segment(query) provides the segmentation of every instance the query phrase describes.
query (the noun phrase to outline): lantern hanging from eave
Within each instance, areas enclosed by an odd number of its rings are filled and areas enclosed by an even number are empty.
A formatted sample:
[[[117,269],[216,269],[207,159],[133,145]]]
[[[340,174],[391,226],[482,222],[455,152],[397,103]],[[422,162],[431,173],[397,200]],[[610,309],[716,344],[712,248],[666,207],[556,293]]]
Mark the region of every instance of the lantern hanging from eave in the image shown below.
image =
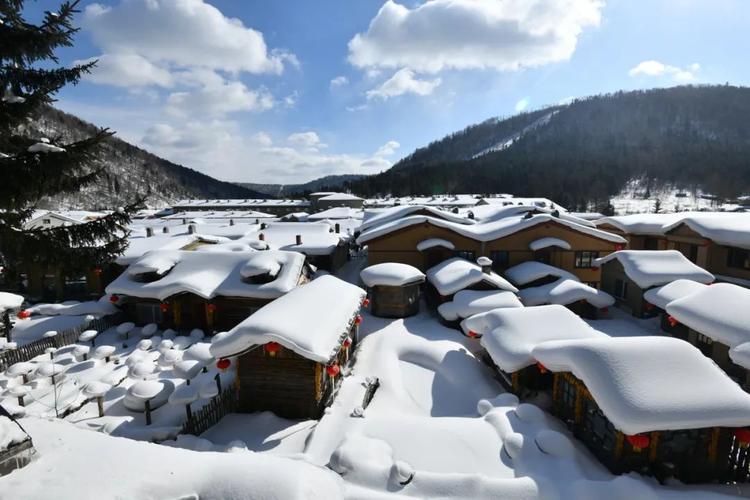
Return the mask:
[[[342,344],[344,348],[348,348],[352,345],[352,341],[351,337],[347,337],[343,342],[343,344]]]
[[[357,315],[354,320],[354,324],[358,326],[359,325],[362,323],[362,317],[361,315]]]
[[[616,244],[615,247],[615,251],[620,251],[624,250],[624,245],[622,244]]]
[[[169,309],[169,304],[165,302],[161,302],[159,307],[162,313],[167,313]]]
[[[679,323],[679,321],[675,318],[673,316],[669,315],[667,318],[667,320],[670,326],[672,327],[676,327]]]
[[[93,269],[93,273],[97,276],[101,276],[103,273],[103,271],[101,267],[97,267]]]
[[[738,429],[734,431],[734,435],[738,443],[741,448],[747,448],[750,444],[750,429]]]
[[[626,436],[627,441],[629,442],[635,452],[640,452],[644,449],[648,448],[650,444],[650,438],[648,435],[639,434],[635,435],[630,435]]]
[[[467,334],[468,337],[474,339],[479,337],[479,334],[476,332],[472,330],[469,330]]]
[[[644,309],[647,311],[651,311],[654,309],[654,305],[652,303],[648,302],[644,302]]]
[[[31,316],[31,312],[27,310],[22,310],[17,313],[17,317],[20,319],[27,319]]]
[[[222,358],[217,361],[216,365],[218,369],[222,371],[222,372],[227,370],[230,366],[232,362],[228,359],[226,358]]]
[[[332,364],[326,366],[326,372],[329,376],[333,378],[339,375],[340,371],[340,368],[338,364]]]
[[[114,294],[112,294],[109,299],[111,303],[115,304],[119,302],[120,299],[118,295]]]
[[[541,362],[537,362],[536,365],[538,369],[541,374],[545,374],[549,371],[548,370]]]
[[[269,342],[264,345],[264,349],[269,355],[273,357],[274,356],[280,351],[281,347],[277,342]]]
[[[370,300],[369,298],[365,298],[362,302],[362,306],[364,307],[368,307],[370,304]]]

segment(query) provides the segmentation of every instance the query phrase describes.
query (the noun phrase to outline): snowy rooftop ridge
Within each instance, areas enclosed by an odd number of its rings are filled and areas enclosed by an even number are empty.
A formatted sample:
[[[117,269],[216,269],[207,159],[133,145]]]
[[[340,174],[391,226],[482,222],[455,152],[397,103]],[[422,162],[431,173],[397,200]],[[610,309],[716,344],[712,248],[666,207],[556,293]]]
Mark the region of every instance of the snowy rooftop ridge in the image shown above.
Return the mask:
[[[587,302],[592,306],[596,308],[604,308],[612,306],[615,302],[615,298],[603,291],[592,287],[579,281],[566,278],[561,278],[556,281],[541,286],[526,288],[519,291],[519,297],[525,306],[536,306],[546,304],[551,304],[568,305],[583,300]]]
[[[712,427],[742,427],[750,425],[750,397],[711,360],[687,342],[669,337],[627,337],[552,341],[541,344],[532,350],[532,356],[550,370],[557,372],[571,372],[584,383],[604,413],[617,429],[629,435],[653,431],[690,429]]]
[[[107,293],[162,300],[180,293],[192,293],[206,299],[210,299],[217,296],[273,299],[285,294],[296,287],[301,275],[305,260],[304,255],[294,252],[277,251],[251,252],[200,252],[166,250],[149,252],[105,288]],[[267,283],[255,284],[243,281],[244,275],[259,267],[276,271],[273,280]],[[138,281],[140,275],[158,270],[166,272],[162,277],[150,282]]]
[[[416,283],[421,283],[425,281],[425,276],[422,272],[410,265],[399,263],[388,262],[370,266],[361,271],[360,276],[363,282],[367,287],[380,286],[391,286],[396,287]]]
[[[687,296],[697,292],[707,287],[709,285],[686,279],[679,279],[662,286],[648,290],[644,294],[644,299],[648,302],[661,309],[666,310],[667,305],[673,301]]]
[[[327,363],[338,353],[342,341],[346,336],[366,294],[364,290],[330,275],[324,275],[266,305],[228,332],[221,333],[214,338],[211,345],[211,354],[217,358],[234,356],[242,353],[255,346],[272,342],[276,342],[306,358],[321,363]]]
[[[498,308],[518,308],[524,306],[513,292],[502,290],[478,291],[472,290],[462,290],[455,294],[452,301],[445,302],[439,305],[437,310],[441,317],[447,321],[455,321]]]
[[[645,289],[666,284],[678,279],[687,279],[706,284],[714,281],[715,276],[694,264],[677,250],[621,250],[610,254],[595,261],[595,265],[599,267],[615,259],[621,263],[627,276],[641,288]]]
[[[722,217],[715,214],[705,214],[699,213],[689,215],[674,223],[664,228],[665,233],[671,231],[682,224],[684,224],[691,229],[703,237],[711,240],[718,244],[737,247],[741,248],[750,249],[750,213],[724,213]]]
[[[502,277],[493,272],[489,273],[483,272],[481,267],[475,263],[471,262],[459,257],[455,257],[447,260],[429,269],[426,273],[427,279],[437,290],[440,295],[447,296],[452,295],[457,292],[479,283],[484,282],[500,290],[507,290],[513,292],[519,291]]]
[[[725,283],[716,283],[667,304],[666,309],[667,313],[681,323],[702,334],[731,348],[743,343],[750,341],[750,308],[746,306],[750,303],[750,290],[736,285]]]
[[[578,281],[578,277],[567,271],[547,264],[535,261],[527,261],[507,269],[504,274],[510,281],[519,286],[523,286],[543,278],[550,276]]]
[[[365,210],[364,215],[364,219],[361,228],[363,232],[375,227],[407,217],[418,212],[426,212],[435,217],[460,224],[472,225],[474,221],[466,217],[433,207],[421,205],[403,205],[380,210]]]

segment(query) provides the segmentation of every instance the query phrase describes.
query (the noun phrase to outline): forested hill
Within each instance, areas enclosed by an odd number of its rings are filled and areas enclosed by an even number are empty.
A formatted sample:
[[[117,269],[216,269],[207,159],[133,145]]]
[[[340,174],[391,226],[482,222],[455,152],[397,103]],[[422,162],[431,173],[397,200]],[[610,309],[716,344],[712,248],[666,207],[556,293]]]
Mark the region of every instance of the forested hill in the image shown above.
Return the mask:
[[[490,120],[451,135],[415,152],[384,173],[348,183],[348,187],[359,194],[369,196],[380,194],[406,195],[451,192],[507,192],[522,196],[547,196],[572,209],[604,209],[610,198],[621,190],[630,179],[641,178],[654,187],[672,185],[687,190],[700,188],[723,198],[731,198],[750,191],[750,88],[727,86],[687,86],[645,91],[623,92],[580,99],[568,105],[551,107],[503,120]]]
[[[103,175],[93,184],[85,187],[78,193],[45,201],[46,208],[66,208],[103,209],[116,207],[134,201],[138,195],[146,195],[148,205],[161,206],[183,198],[268,198],[265,194],[228,182],[221,181],[196,171],[168,161],[115,137],[106,140],[96,155],[97,166],[104,166]],[[32,134],[62,142],[69,142],[91,136],[98,130],[95,126],[71,115],[50,107],[42,111],[39,117],[28,125]]]

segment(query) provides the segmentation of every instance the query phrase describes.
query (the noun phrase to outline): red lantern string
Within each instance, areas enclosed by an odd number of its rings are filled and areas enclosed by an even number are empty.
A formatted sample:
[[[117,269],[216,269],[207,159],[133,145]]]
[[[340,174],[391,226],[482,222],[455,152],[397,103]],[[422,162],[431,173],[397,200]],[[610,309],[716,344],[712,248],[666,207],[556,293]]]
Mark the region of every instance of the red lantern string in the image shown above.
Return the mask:
[[[26,319],[30,317],[31,315],[31,313],[27,310],[22,310],[17,313],[17,317],[20,319]]]
[[[738,429],[733,432],[735,437],[739,443],[740,447],[745,448],[750,444],[750,429]]]
[[[278,351],[279,351],[281,347],[278,343],[274,342],[270,342],[264,345],[264,350],[271,356],[275,356]]]
[[[111,303],[117,303],[119,300],[119,296],[112,294],[109,299]]]
[[[349,337],[348,337],[344,340],[343,345],[344,348],[349,348],[352,344],[352,339]]]
[[[630,435],[626,436],[627,441],[629,442],[632,447],[634,451],[639,452],[643,449],[648,448],[650,444],[650,437],[646,435],[642,435]]]
[[[223,358],[217,361],[216,365],[219,370],[223,371],[227,370],[230,366],[231,365],[231,361],[229,359]]]
[[[334,377],[338,376],[340,372],[340,368],[338,364],[331,364],[333,365],[328,365],[326,368],[326,372],[330,377]]]
[[[359,314],[354,320],[354,324],[356,325],[360,325],[362,322],[362,318]]]

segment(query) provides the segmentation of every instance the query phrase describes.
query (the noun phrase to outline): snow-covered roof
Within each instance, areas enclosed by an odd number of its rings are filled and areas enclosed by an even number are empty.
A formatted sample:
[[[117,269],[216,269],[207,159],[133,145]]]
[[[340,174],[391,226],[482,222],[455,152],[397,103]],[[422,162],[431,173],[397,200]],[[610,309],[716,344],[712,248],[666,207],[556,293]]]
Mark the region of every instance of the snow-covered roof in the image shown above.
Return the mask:
[[[360,200],[364,201],[364,199],[352,194],[344,193],[333,193],[319,198],[319,201],[355,201]]]
[[[750,370],[750,342],[746,342],[736,346],[729,350],[729,355],[731,360],[736,364],[746,369]]]
[[[492,222],[471,225],[461,224],[434,217],[421,215],[408,216],[378,225],[365,230],[358,238],[358,243],[363,244],[391,233],[415,225],[428,223],[434,226],[444,228],[471,239],[483,242],[495,240],[541,224],[556,223],[586,235],[614,243],[622,244],[627,242],[620,236],[616,235],[563,218],[544,213],[531,215],[523,216],[508,216]]]
[[[644,213],[642,214],[636,214],[617,216],[604,217],[595,221],[596,226],[609,225],[615,227],[628,234],[637,234],[657,236],[662,235],[664,231],[664,227],[681,220],[685,215],[685,213]]]
[[[363,223],[360,230],[365,231],[371,228],[402,219],[418,212],[425,212],[436,218],[445,220],[460,224],[470,225],[476,222],[463,216],[439,209],[434,207],[419,205],[405,205],[379,210],[365,210]]]
[[[12,445],[24,442],[25,440],[29,439],[28,435],[22,430],[18,424],[7,416],[0,414],[0,451],[5,450]]]
[[[360,209],[354,209],[350,207],[334,207],[308,216],[308,220],[342,219],[362,219],[363,215],[363,211]]]
[[[499,308],[512,308],[523,307],[517,296],[512,292],[504,290],[491,290],[487,291],[463,290],[455,294],[452,301],[445,302],[439,305],[437,310],[441,317],[447,321],[454,321]]]
[[[360,276],[363,282],[367,287],[380,286],[402,286],[407,284],[422,283],[425,279],[425,275],[415,267],[401,263],[382,263],[370,266],[361,271]]]
[[[211,346],[211,354],[217,358],[228,357],[240,354],[254,346],[272,342],[276,342],[304,357],[317,362],[328,363],[339,351],[343,340],[348,332],[365,296],[364,290],[330,275],[324,275],[268,304],[228,332],[222,333],[214,337]]]
[[[72,301],[61,303],[40,303],[28,308],[27,311],[33,314],[37,314],[47,316],[72,316],[93,315],[102,316],[116,313],[120,310],[112,304],[106,296],[97,301],[90,301],[82,302]]]
[[[264,234],[264,240],[273,248],[281,250],[297,251],[310,255],[329,255],[340,244],[342,235],[333,233],[331,224],[320,222],[308,223],[302,222],[280,222],[268,224],[265,229],[258,229],[256,233],[251,233],[248,238],[257,239],[260,234]],[[295,244],[297,235],[301,235],[302,241],[300,245]]]
[[[750,425],[750,396],[728,377],[716,364],[687,342],[675,338],[653,336],[554,341],[542,344],[533,349],[532,356],[550,370],[571,372],[583,381],[603,412],[618,430],[630,435],[657,430],[675,430],[714,427],[742,427]]]
[[[493,328],[482,335],[481,344],[499,368],[506,372],[511,373],[536,363],[536,359],[532,355],[532,350],[538,345],[551,340],[564,340],[602,338],[607,336],[594,329],[567,308],[557,305],[515,309],[501,309],[493,311],[489,314]]]
[[[25,298],[19,295],[7,292],[0,292],[0,314],[9,309],[13,309],[20,308]]]
[[[504,274],[510,281],[519,286],[523,286],[543,278],[550,276],[572,280],[576,281],[578,278],[570,272],[564,270],[547,264],[535,261],[527,261],[507,269]]]
[[[180,211],[161,218],[164,220],[203,219],[214,221],[226,221],[229,219],[266,219],[278,217],[276,215],[250,210],[227,210],[209,211],[204,210],[200,211]]]
[[[489,273],[484,273],[479,265],[459,257],[456,257],[445,261],[429,269],[426,273],[427,279],[437,290],[440,295],[448,296],[482,282],[486,283],[497,289],[506,290],[517,292],[516,288],[503,278],[493,272]]]
[[[750,213],[711,213],[699,213],[686,216],[677,222],[665,227],[663,231],[668,232],[683,224],[703,237],[711,240],[721,245],[750,249]]]
[[[445,248],[451,250],[455,250],[455,245],[451,242],[444,239],[438,238],[430,238],[417,243],[416,249],[421,252],[427,250],[431,248],[440,247]]]
[[[558,238],[550,237],[545,237],[534,241],[530,243],[529,247],[532,251],[536,251],[551,247],[557,247],[561,248],[565,250],[571,250],[571,245],[566,241]]]
[[[128,239],[128,246],[124,253],[116,258],[116,263],[120,265],[127,265],[142,257],[146,252],[157,250],[179,250],[199,240],[199,235],[195,234],[172,234],[157,233],[150,237],[137,235],[131,235]]]
[[[665,310],[667,305],[673,301],[687,296],[697,292],[707,287],[709,285],[686,279],[679,279],[662,286],[648,290],[644,294],[644,299],[657,307]]]
[[[292,207],[306,207],[310,205],[310,201],[298,199],[194,199],[188,199],[186,200],[181,200],[174,204],[172,208],[181,208],[214,209],[218,210],[225,209],[259,209],[261,212],[264,208],[269,209],[279,207],[287,208]]]
[[[180,251],[158,251],[150,252],[134,263],[106,288],[107,293],[162,300],[180,293],[192,293],[207,299],[217,296],[272,299],[283,295],[297,286],[305,260],[304,255],[295,252],[275,251],[268,250],[261,252],[202,252]],[[256,284],[243,281],[243,273],[247,275],[251,270],[266,269],[270,267],[276,271],[275,277],[271,282]],[[149,282],[139,281],[139,275],[152,272],[167,273],[159,279]]]
[[[691,262],[683,254],[676,250],[621,250],[610,254],[595,261],[595,265],[599,267],[615,259],[620,262],[626,275],[641,288],[645,289],[665,284],[678,279],[688,279],[706,284],[714,281],[714,276]]]
[[[731,347],[750,341],[750,290],[736,285],[725,283],[716,283],[667,304],[666,311],[679,322],[708,337]]]
[[[519,291],[519,296],[522,302],[526,306],[534,306],[546,304],[550,304],[569,305],[579,301],[584,300],[596,308],[603,308],[611,306],[615,303],[615,298],[603,291],[592,287],[579,281],[565,278],[561,278],[556,281],[537,287],[526,288]]]

